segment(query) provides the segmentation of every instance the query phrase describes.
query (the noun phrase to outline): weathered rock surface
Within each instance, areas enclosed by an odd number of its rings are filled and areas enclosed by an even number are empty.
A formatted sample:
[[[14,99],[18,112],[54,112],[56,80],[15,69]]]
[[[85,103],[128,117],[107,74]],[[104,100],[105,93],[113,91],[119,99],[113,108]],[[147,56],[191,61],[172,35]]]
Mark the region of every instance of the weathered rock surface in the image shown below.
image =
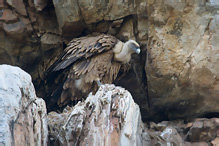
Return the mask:
[[[142,52],[146,53],[147,29],[145,23],[147,22],[146,5],[146,1],[142,0],[138,1],[92,1],[58,0],[30,0],[26,1],[22,0],[0,0],[0,64],[6,64],[15,65],[20,67],[31,75],[39,97],[44,97],[44,92],[45,92],[43,84],[44,74],[47,68],[53,63],[54,59],[63,49],[68,42],[73,38],[89,34],[93,32],[105,33],[113,35],[122,40],[126,41],[130,39],[134,39],[141,43],[142,48]],[[145,82],[146,77],[144,69],[146,55],[142,53],[140,59],[137,55],[132,63],[135,68],[132,68],[130,73],[125,77],[131,79],[117,82],[118,85],[127,85],[125,87],[134,95],[138,98],[136,103],[142,103],[147,106],[147,93],[146,80]],[[138,86],[137,90],[129,85]],[[149,109],[145,107],[146,111]]]
[[[67,107],[63,113],[59,114],[55,112],[50,112],[48,115],[48,122],[49,126],[50,138],[54,140],[54,142],[52,145],[58,144],[63,145],[110,145],[114,146],[119,145],[148,145],[150,138],[147,133],[144,125],[141,120],[141,117],[139,107],[134,101],[130,93],[126,90],[120,87],[116,87],[113,85],[102,85],[98,91],[95,95],[89,95],[87,99],[83,102],[79,102],[78,104],[73,107]]]
[[[105,21],[110,23],[113,21],[117,21],[118,19],[122,19],[127,16],[129,16],[135,14],[142,14],[146,13],[146,1],[142,0],[138,1],[116,1],[118,0],[104,1],[99,0],[97,1],[92,1],[82,0],[78,1],[76,0],[68,1],[60,0],[62,1],[53,0],[53,1],[55,8],[60,31],[64,34],[62,35],[68,35],[72,36],[79,34],[84,30],[90,25],[101,22]]]
[[[215,119],[197,119],[193,122],[191,127],[185,138],[187,141],[196,142],[202,141],[209,142],[213,141],[214,139],[215,138],[219,136],[219,131],[218,133],[219,125],[219,119],[213,118]]]
[[[186,1],[159,0],[117,1],[113,0],[109,1],[65,0],[0,0],[0,64],[6,64],[15,65],[20,67],[31,75],[39,97],[44,97],[45,90],[43,84],[44,74],[47,68],[53,63],[54,59],[63,49],[70,39],[96,32],[111,34],[124,41],[130,39],[134,39],[141,44],[142,51],[140,56],[134,56],[132,62],[132,68],[124,78],[114,83],[126,88],[133,95],[134,99],[139,105],[142,112],[142,117],[144,121],[149,120],[160,121],[164,120],[181,119],[191,120],[195,117],[213,117],[218,116],[219,111],[218,102],[219,87],[218,66],[218,25],[218,6],[219,4],[217,0],[201,1],[194,0]]]
[[[151,138],[151,145],[159,145],[164,146],[168,145],[185,146],[207,146],[211,145],[215,146],[219,144],[218,140],[219,136],[219,132],[218,131],[219,127],[218,118],[206,119],[202,118],[204,119],[197,119],[193,122],[192,122],[185,124],[184,121],[164,121],[160,123],[156,124],[152,122],[151,121],[148,127],[148,132]]]
[[[166,146],[170,145],[181,146],[196,146],[203,145],[218,144],[219,133],[218,132],[219,127],[218,118],[206,119],[197,119],[193,122],[184,124],[184,121],[166,121],[156,124],[151,121],[148,125],[142,123],[139,108],[134,102],[130,93],[126,90],[120,87],[117,87],[113,85],[102,85],[96,94],[97,95],[89,95],[87,99],[83,102],[80,102],[73,107],[67,107],[62,113],[52,112],[48,113],[48,120],[51,145],[109,145],[113,146],[122,145],[152,146],[157,145]]]
[[[45,70],[46,66],[50,60],[49,57],[54,58],[62,49],[62,38],[59,33],[58,25],[55,14],[54,8],[52,3],[46,0],[36,0],[32,1],[30,0],[26,1],[20,0],[1,0],[0,3],[0,64],[6,64],[15,65],[20,67],[31,75],[33,79],[35,84],[40,83],[40,79],[43,78],[43,74]],[[46,11],[44,9],[46,5]]]
[[[0,116],[1,114],[0,121],[0,145],[13,146],[19,146],[17,145],[23,146],[27,145],[32,146],[36,145],[40,146],[41,145],[46,146],[48,141],[47,115],[46,110],[46,106],[44,100],[36,97],[35,90],[31,81],[31,76],[19,68],[7,65],[0,65]]]
[[[163,119],[169,120],[167,119],[185,118],[190,119],[199,116],[205,116],[212,112],[213,112],[212,117],[218,116],[219,110],[218,102],[219,104],[219,86],[218,82],[219,74],[219,60],[218,56],[219,48],[218,41],[219,43],[219,15],[218,11],[219,3],[215,0],[211,0],[207,2],[203,1],[174,1],[170,0],[162,1],[158,1],[148,0],[147,9],[148,7],[149,33],[147,56],[147,63],[145,67],[147,72],[148,84],[150,103],[154,108],[155,115],[160,115],[159,112],[162,111]]]

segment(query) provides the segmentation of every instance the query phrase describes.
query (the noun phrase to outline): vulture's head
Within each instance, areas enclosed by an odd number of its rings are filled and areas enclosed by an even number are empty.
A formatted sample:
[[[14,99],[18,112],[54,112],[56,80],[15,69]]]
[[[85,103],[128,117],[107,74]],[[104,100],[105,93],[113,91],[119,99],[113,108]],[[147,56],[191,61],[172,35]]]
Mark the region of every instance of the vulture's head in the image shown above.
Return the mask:
[[[126,42],[125,45],[130,53],[133,54],[131,53],[135,53],[139,54],[141,52],[140,47],[140,46],[137,42],[133,40],[130,40]]]

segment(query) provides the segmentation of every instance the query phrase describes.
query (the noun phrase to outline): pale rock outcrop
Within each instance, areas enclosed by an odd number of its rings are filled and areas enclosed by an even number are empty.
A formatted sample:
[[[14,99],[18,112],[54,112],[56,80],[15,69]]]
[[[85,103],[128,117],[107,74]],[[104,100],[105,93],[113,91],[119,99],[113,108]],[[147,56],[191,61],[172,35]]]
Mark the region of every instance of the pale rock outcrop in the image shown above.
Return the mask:
[[[219,134],[218,137],[214,139],[211,143],[213,146],[218,146],[219,144]]]
[[[50,135],[54,142],[52,145],[57,144],[57,142],[62,145],[110,145],[114,146],[119,145],[149,145],[150,138],[143,123],[142,124],[141,117],[139,107],[133,100],[131,94],[126,90],[120,87],[116,87],[113,85],[102,85],[98,91],[95,95],[89,95],[85,101],[79,103],[73,107],[67,107],[63,113],[59,114],[55,112],[50,112],[48,115],[48,120]]]
[[[218,82],[219,74],[219,61],[218,57],[219,47],[218,43],[219,41],[219,16],[218,9],[219,3],[215,0],[211,0],[207,2],[203,1],[197,1],[193,0],[189,1],[174,1],[170,0],[162,1],[158,1],[148,0],[148,5],[149,35],[147,55],[147,63],[145,67],[147,72],[149,96],[151,103],[155,108],[155,112],[163,111],[164,118],[171,119],[182,117],[189,119],[199,116],[204,116],[212,112],[216,113],[219,112],[219,100],[218,96],[219,92],[219,86]]]
[[[185,121],[165,121],[158,123],[151,122],[147,124],[142,123],[138,105],[135,104],[129,92],[120,87],[117,87],[113,85],[102,85],[96,94],[97,95],[89,95],[85,101],[79,103],[73,107],[67,107],[62,113],[52,112],[48,113],[48,120],[50,140],[50,145],[104,145],[121,146],[125,145],[150,146],[158,145],[165,146],[171,145],[182,146],[196,146],[201,145],[206,146],[211,144],[216,145],[218,144],[218,129],[219,127],[218,118],[206,119],[205,118],[197,119],[193,122],[185,123]]]
[[[25,72],[19,68],[8,65],[0,65],[0,116],[1,114],[0,121],[0,145],[5,145],[9,146],[18,145],[22,146],[27,145],[33,146],[36,145],[40,146],[41,145],[46,146],[48,141],[47,115],[46,110],[46,106],[44,100],[36,97],[35,90],[33,84],[32,84],[30,75]]]

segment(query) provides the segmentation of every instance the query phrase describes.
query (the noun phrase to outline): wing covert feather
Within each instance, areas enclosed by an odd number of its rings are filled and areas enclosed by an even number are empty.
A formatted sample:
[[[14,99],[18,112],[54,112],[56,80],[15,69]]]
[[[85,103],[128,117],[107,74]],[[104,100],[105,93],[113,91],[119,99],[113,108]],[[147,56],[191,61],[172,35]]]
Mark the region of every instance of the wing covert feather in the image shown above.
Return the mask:
[[[109,50],[113,48],[117,42],[117,40],[115,37],[108,35],[104,34],[100,34],[102,35],[90,36],[83,37],[77,38],[72,40],[65,49],[63,54],[58,58],[55,64],[56,65],[51,68],[53,68],[52,71],[57,71],[63,69],[64,69],[70,65],[78,60],[88,59],[89,57],[94,56],[98,54],[102,53]]]

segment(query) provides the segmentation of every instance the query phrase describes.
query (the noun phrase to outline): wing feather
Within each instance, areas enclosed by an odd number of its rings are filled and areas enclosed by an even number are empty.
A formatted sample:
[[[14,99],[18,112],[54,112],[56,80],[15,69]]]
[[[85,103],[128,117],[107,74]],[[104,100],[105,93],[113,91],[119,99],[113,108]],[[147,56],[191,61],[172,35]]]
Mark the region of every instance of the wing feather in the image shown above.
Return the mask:
[[[109,35],[102,34],[97,36],[90,36],[73,39],[68,45],[62,54],[58,58],[54,64],[50,67],[50,71],[56,73],[55,71],[63,72],[64,71],[69,73],[66,75],[62,85],[62,91],[61,96],[58,101],[59,106],[65,105],[70,99],[75,100],[83,98],[92,91],[94,93],[97,91],[98,87],[95,81],[98,79],[104,84],[107,83],[112,83],[116,78],[121,67],[121,63],[115,62],[112,61],[114,55],[113,48],[116,44],[118,40],[114,37]]]
[[[112,83],[116,78],[118,74],[121,67],[121,64],[117,62],[113,62],[110,67],[110,68],[106,74],[104,76],[102,80],[102,81],[104,84],[108,83]]]
[[[86,67],[80,75],[84,75],[85,82],[90,83],[97,80],[99,78],[101,81],[102,79],[102,77],[106,74],[108,70],[110,70],[111,63],[113,56],[113,51],[111,50],[96,56],[95,56],[91,58],[88,60],[86,61],[89,61],[89,65],[88,63]],[[76,71],[77,71],[75,67],[74,69]]]
[[[103,34],[99,35],[89,36],[77,38],[72,40],[65,49],[62,55],[60,55],[60,56],[51,68],[50,70],[55,71],[56,71],[67,68],[70,65],[78,60],[82,60],[87,59],[92,56],[94,56],[101,53],[111,49],[114,47],[117,42],[117,39],[114,37],[109,35]]]

